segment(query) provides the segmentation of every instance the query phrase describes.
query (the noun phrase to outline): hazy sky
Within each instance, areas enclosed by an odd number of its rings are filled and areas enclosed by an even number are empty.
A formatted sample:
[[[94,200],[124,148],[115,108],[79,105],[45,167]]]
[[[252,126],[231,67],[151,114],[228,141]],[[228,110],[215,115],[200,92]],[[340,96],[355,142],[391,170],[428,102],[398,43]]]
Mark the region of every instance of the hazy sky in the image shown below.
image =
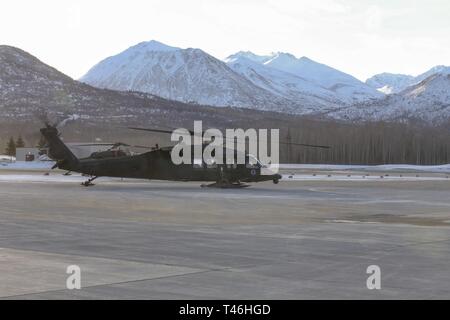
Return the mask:
[[[154,39],[173,46],[200,48],[218,58],[223,58],[239,50],[249,50],[259,54],[265,54],[274,51],[290,52],[298,57],[305,56],[351,74],[363,80],[376,73],[385,72],[418,74],[437,64],[450,65],[450,1],[446,0],[225,0],[67,0],[15,0],[0,2],[0,43],[19,47],[74,78],[79,78],[93,65],[108,56],[113,55],[139,42]]]

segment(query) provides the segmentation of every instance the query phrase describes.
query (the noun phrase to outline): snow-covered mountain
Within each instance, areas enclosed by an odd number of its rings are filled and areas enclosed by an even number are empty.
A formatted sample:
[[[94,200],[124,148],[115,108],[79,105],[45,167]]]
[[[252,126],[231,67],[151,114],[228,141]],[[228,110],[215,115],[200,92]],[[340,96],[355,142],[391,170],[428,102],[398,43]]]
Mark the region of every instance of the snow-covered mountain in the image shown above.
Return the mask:
[[[317,99],[325,100],[329,104],[336,104],[338,105],[347,104],[374,99],[381,98],[385,96],[352,76],[330,67],[316,62],[306,57],[297,58],[291,54],[278,52],[267,56],[260,56],[250,52],[241,52],[228,56],[225,60],[233,69],[246,77],[257,85],[265,87],[269,86],[274,87],[283,88],[281,93],[285,92],[287,97],[293,99],[300,97],[309,96],[312,102],[317,104],[323,102]]]
[[[410,86],[414,85],[424,80],[432,75],[437,74],[450,74],[450,67],[440,65],[434,67],[427,71],[415,77],[410,75],[399,74],[385,73],[378,74],[371,77],[366,80],[366,84],[386,94],[398,93]]]
[[[257,111],[250,112],[246,109],[229,109],[200,105],[188,104],[143,93],[118,91],[96,88],[74,80],[22,50],[15,47],[0,45],[0,136],[9,136],[8,130],[17,130],[17,128],[29,132],[36,132],[37,128],[32,125],[42,125],[37,116],[43,108],[52,117],[64,118],[76,122],[70,127],[83,126],[76,129],[83,132],[86,136],[104,130],[110,134],[120,135],[119,130],[126,136],[129,130],[122,130],[118,129],[130,126],[145,126],[165,128],[192,127],[193,121],[200,119],[210,126],[219,128],[236,127],[248,127],[255,122],[268,123],[282,123],[294,117],[290,114],[272,113]]]
[[[151,113],[160,108],[177,109],[171,102],[151,95],[129,93],[98,89],[76,81],[41,61],[23,50],[15,47],[0,45],[0,122],[29,121],[37,120],[36,113],[42,108],[46,109],[49,113],[70,114],[82,115],[91,121],[97,119],[101,122],[105,121],[104,117],[107,113],[111,119],[124,119],[129,120],[133,118],[138,119],[146,113]],[[130,116],[133,112],[137,113],[135,117]]]
[[[328,116],[339,119],[356,121],[363,120],[383,120],[392,121],[419,120],[438,125],[439,124],[447,123],[450,119],[450,73],[442,70],[431,75],[418,83],[408,87],[399,93],[386,96],[386,98],[370,103],[363,103],[331,112]]]
[[[382,93],[378,92],[361,81],[350,75],[323,64],[314,61],[306,57],[297,58],[289,53],[274,53],[270,59],[264,62],[264,65],[270,67],[299,76],[311,82],[321,86],[333,92],[339,100],[349,103],[352,103],[384,97]]]
[[[280,96],[276,96],[264,89],[255,85],[243,76],[235,72],[224,63],[199,49],[183,49],[167,46],[156,41],[149,41],[140,43],[116,55],[103,60],[91,69],[80,81],[98,87],[125,91],[129,90],[149,93],[173,100],[207,105],[245,107],[266,110],[293,112],[298,104]]]
[[[299,59],[287,53],[276,53],[265,56],[260,56],[250,52],[239,52],[221,61],[199,49],[182,49],[165,45],[156,41],[150,41],[141,43],[102,61],[95,66],[80,80],[93,86],[118,90],[129,90],[145,92],[175,100],[217,106],[232,106],[304,114],[308,114],[336,108],[346,104],[380,98],[383,94],[353,77],[337,70],[304,57]]]
[[[364,83],[350,75],[305,57],[297,58],[291,54],[279,52],[266,55],[258,55],[248,51],[241,51],[221,61],[199,49],[171,47],[156,41],[143,42],[100,62],[81,78],[82,82],[101,88],[148,93],[173,100],[206,105],[241,107],[297,114],[325,115],[333,118],[353,120],[381,119],[385,120],[418,118],[430,122],[445,121],[450,118],[446,111],[450,100],[448,96],[448,81],[449,67],[438,66],[416,77],[406,75],[385,73],[373,76]]]
[[[264,89],[275,95],[283,97],[299,103],[303,106],[303,109],[308,109],[312,112],[316,112],[324,108],[331,108],[342,103],[333,92],[323,87],[296,75],[263,65],[263,60],[258,56],[248,52],[244,54],[237,53],[226,58],[225,61],[232,69],[250,81],[255,85]]]
[[[438,74],[442,75],[446,75],[450,74],[450,66],[438,65],[423,73],[415,77],[415,80],[413,84],[416,84],[428,78],[433,75]]]

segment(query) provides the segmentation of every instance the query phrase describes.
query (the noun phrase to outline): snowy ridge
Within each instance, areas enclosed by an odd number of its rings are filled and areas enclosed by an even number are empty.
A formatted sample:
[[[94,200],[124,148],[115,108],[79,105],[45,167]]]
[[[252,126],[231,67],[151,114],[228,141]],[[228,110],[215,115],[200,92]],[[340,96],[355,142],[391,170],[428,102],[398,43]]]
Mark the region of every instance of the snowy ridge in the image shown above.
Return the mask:
[[[435,74],[450,74],[450,67],[440,65],[434,67],[427,71],[415,77],[410,75],[399,74],[385,73],[378,74],[366,80],[366,84],[386,94],[398,93],[404,90],[408,87],[419,83],[429,77]]]
[[[305,91],[315,94],[313,95],[332,97],[332,101],[348,104],[373,99],[381,98],[385,96],[352,76],[323,64],[314,61],[306,57],[297,58],[291,54],[279,52],[274,53],[270,56],[259,56],[249,52],[243,52],[232,55],[225,60],[235,71],[242,72],[242,67],[238,70],[235,69],[235,61],[241,58],[241,65],[245,65],[245,62],[251,60],[254,65],[247,65],[250,68],[257,64],[269,70],[277,70],[284,73],[302,79],[292,88],[300,92]],[[273,82],[283,82],[285,76],[281,76],[272,72],[267,78]],[[328,91],[325,94],[324,90]]]
[[[309,106],[312,112],[316,111],[320,108],[326,108],[341,103],[336,97],[334,93],[299,76],[276,69],[265,65],[243,55],[232,55],[225,60],[228,65],[235,71],[249,80],[254,84],[276,95],[300,102],[305,106]]]
[[[409,75],[386,73],[381,73],[374,76],[366,80],[366,84],[386,94],[398,93],[407,87],[413,84],[415,80],[414,76]]]

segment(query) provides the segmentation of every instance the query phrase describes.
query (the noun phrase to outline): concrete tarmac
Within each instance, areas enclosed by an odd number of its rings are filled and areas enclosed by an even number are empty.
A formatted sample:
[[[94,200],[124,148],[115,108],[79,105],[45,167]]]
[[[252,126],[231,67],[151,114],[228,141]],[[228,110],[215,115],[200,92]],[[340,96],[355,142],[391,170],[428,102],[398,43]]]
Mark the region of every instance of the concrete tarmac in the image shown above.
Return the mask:
[[[79,186],[82,176],[63,177],[53,172],[49,178],[37,173],[15,173],[0,173],[0,298],[7,299],[437,299],[450,299],[450,181],[445,179],[399,180],[308,180],[282,181],[278,184],[260,183],[244,189],[220,189],[200,188],[198,183],[187,183],[100,178],[95,186],[87,188]],[[81,269],[81,290],[66,289],[66,267],[77,264]],[[370,264],[381,268],[381,290],[368,290],[366,283]]]

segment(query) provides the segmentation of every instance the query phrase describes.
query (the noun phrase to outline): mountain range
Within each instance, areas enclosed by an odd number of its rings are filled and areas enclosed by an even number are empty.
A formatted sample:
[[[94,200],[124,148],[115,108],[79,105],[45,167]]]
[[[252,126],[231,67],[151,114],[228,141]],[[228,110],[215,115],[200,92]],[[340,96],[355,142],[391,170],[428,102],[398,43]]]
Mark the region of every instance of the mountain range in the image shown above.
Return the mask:
[[[249,81],[232,70],[223,62],[199,49],[181,49],[164,45],[155,41],[140,43],[115,56],[105,59],[91,69],[80,81],[101,88],[125,91],[129,90],[149,93],[169,99],[190,103],[217,106],[248,107],[264,110],[277,110],[285,111],[292,103],[281,97],[275,97],[265,90],[254,85]]]
[[[331,100],[339,104],[349,104],[379,98],[384,96],[372,88],[350,75],[323,64],[314,61],[306,57],[296,58],[293,54],[279,52],[266,56],[258,56],[250,52],[239,52],[225,59],[225,60],[232,69],[246,77],[256,84],[261,85],[271,81],[279,85],[283,85],[287,91],[301,93],[312,96],[316,95],[328,100]]]
[[[220,61],[200,49],[183,49],[166,45],[156,41],[141,42],[114,56],[102,60],[78,81],[72,79],[20,49],[7,46],[0,46],[0,107],[3,118],[30,119],[38,108],[46,107],[61,114],[77,114],[89,121],[139,122],[148,124],[169,123],[173,126],[189,120],[203,118],[225,125],[237,119],[287,119],[293,115],[311,115],[317,118],[327,118],[349,121],[383,120],[390,121],[419,120],[434,124],[450,122],[450,67],[438,66],[416,77],[383,73],[367,79],[365,83],[348,74],[305,57],[297,58],[291,54],[278,52],[267,55],[259,55],[246,51],[240,51]],[[250,114],[240,107],[254,109]]]
[[[363,82],[346,73],[306,57],[298,58],[289,53],[277,52],[267,55],[258,55],[248,51],[241,51],[229,56],[222,61],[199,49],[173,47],[153,40],[135,45],[116,55],[106,58],[93,67],[79,80],[95,87],[125,91],[129,90],[143,92],[178,101],[221,107],[225,106],[240,107],[303,115],[315,115],[353,121],[369,120],[412,119],[441,124],[449,119],[447,108],[450,102],[447,93],[449,89],[446,75],[450,74],[450,67],[437,66],[417,76],[386,73],[376,75]]]
[[[96,88],[73,79],[41,61],[27,52],[15,47],[0,45],[0,140],[20,130],[26,139],[28,134],[35,134],[42,122],[39,118],[44,109],[53,121],[67,119],[62,122],[77,120],[65,130],[65,136],[70,138],[71,131],[76,139],[92,140],[101,135],[106,139],[121,139],[131,134],[127,126],[138,126],[168,128],[186,127],[191,128],[194,120],[202,119],[205,125],[218,128],[247,127],[251,124],[269,127],[273,125],[280,127],[285,123],[296,119],[292,115],[255,110],[249,113],[247,109],[235,108],[220,108],[203,105],[185,103],[166,99],[146,93],[127,91],[120,91]],[[142,144],[149,143],[144,140]]]
[[[429,124],[437,125],[448,124],[450,117],[450,73],[440,72],[430,75],[418,83],[409,86],[397,93],[388,95],[383,99],[367,103],[362,103],[356,104],[348,108],[343,108],[331,111],[328,116],[335,119],[357,121],[368,121],[372,120],[393,121],[403,122],[408,121],[423,121]]]
[[[221,61],[199,49],[171,47],[156,41],[141,42],[116,55],[101,61],[79,80],[96,87],[118,90],[132,90],[154,94],[168,99],[217,106],[230,106],[304,114],[327,110],[357,102],[380,98],[384,95],[366,84],[347,74],[304,57],[298,59],[289,53],[275,53],[269,56],[258,56],[249,52],[239,52]]]

